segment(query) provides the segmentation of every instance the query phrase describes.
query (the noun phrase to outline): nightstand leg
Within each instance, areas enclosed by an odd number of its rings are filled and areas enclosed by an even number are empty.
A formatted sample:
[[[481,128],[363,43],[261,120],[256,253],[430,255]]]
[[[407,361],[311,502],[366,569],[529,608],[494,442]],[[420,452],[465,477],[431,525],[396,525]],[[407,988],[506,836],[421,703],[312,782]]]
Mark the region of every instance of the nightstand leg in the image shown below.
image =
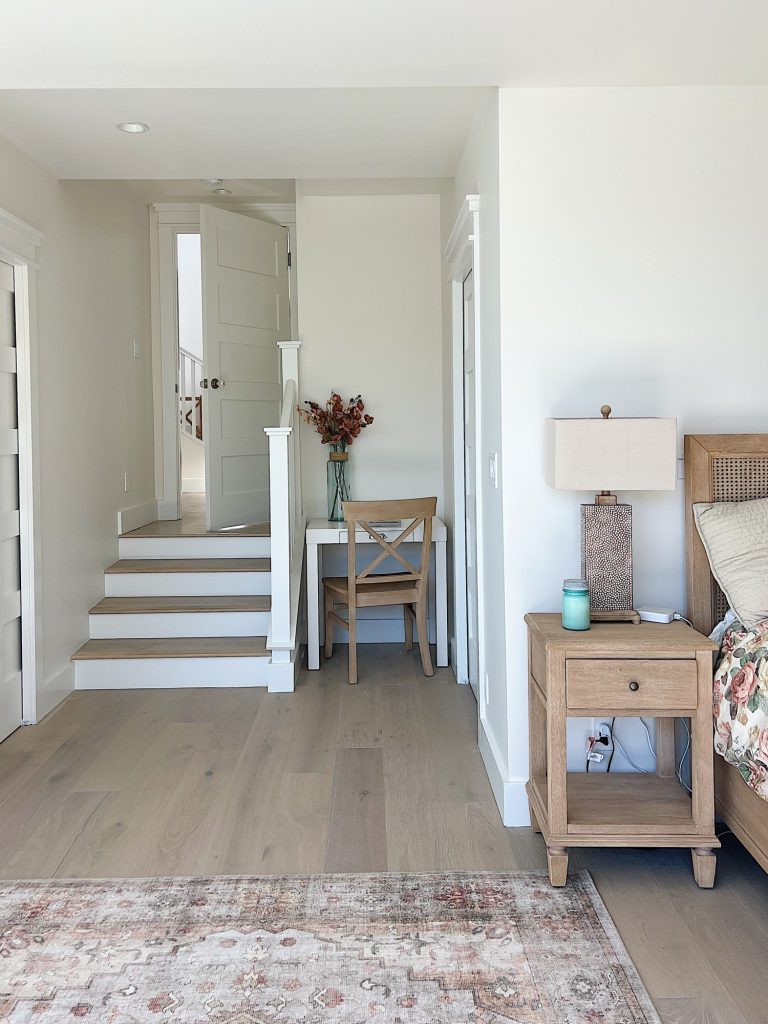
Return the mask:
[[[713,850],[708,848],[695,848],[691,850],[692,856],[694,878],[699,887],[704,888],[710,888],[714,887],[716,868],[716,856]]]
[[[547,847],[547,857],[549,877],[552,885],[556,887],[561,887],[565,885],[567,881],[568,859],[568,850],[562,847]]]
[[[541,833],[541,828],[538,823],[537,819],[533,810],[532,805],[529,800],[529,811],[531,826],[531,828],[534,833]]]

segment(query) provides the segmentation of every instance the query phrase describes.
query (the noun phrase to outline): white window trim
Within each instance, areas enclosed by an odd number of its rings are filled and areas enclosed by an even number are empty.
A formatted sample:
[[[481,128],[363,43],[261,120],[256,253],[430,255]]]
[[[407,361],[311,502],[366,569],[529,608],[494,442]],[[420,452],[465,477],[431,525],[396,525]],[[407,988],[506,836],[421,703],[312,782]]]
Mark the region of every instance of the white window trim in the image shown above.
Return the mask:
[[[483,552],[479,539],[483,534],[483,465],[481,439],[482,406],[480,401],[482,372],[481,351],[479,231],[480,196],[467,194],[444,250],[444,257],[449,269],[448,279],[451,285],[452,353],[453,514],[454,624],[454,669],[458,683],[469,683],[467,642],[468,620],[466,597],[466,501],[465,497],[463,359],[464,338],[463,325],[463,284],[469,272],[473,272],[475,322],[475,433],[478,455],[476,462],[477,566],[478,653],[478,673],[479,707],[481,718],[485,709],[485,657],[483,633]]]
[[[43,683],[41,572],[39,517],[39,500],[40,494],[36,295],[39,248],[43,237],[37,230],[4,210],[0,210],[0,260],[14,267],[15,317],[17,364],[18,442],[19,485],[22,640],[22,722],[34,725],[50,708],[37,698]]]
[[[177,359],[178,316],[177,289],[176,235],[200,232],[200,203],[156,203],[151,208],[150,231],[152,297],[151,308],[152,328],[155,461],[155,484],[158,520],[178,519],[181,513],[180,504],[181,483],[178,408],[175,391],[178,376]],[[295,317],[296,275],[296,207],[294,203],[275,204],[251,202],[236,202],[222,207],[237,213],[253,214],[288,228],[292,255],[291,278],[291,316]]]

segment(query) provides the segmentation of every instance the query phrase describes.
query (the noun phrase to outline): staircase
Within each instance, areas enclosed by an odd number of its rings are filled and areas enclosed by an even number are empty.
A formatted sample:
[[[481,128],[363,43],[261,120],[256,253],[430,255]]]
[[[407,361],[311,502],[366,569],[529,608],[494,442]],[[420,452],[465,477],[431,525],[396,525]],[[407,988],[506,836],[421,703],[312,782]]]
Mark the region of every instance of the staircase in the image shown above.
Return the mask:
[[[90,639],[73,655],[77,688],[92,689],[205,686],[270,686],[271,657],[265,645],[270,625],[270,538],[263,529],[260,536],[244,536],[241,532],[195,535],[174,532],[177,523],[157,523],[119,537],[119,560],[105,570],[105,597],[91,608],[89,613]],[[170,535],[162,536],[165,527]]]
[[[184,516],[179,521],[155,522],[119,536],[118,559],[105,570],[104,597],[89,610],[89,639],[73,656],[76,689],[99,689],[266,686],[272,693],[293,691],[300,647],[297,631],[304,537],[296,411],[297,342],[281,343],[285,388],[279,427],[267,428],[270,450],[270,498],[272,526],[248,526],[222,531],[205,530],[203,495],[184,495]]]

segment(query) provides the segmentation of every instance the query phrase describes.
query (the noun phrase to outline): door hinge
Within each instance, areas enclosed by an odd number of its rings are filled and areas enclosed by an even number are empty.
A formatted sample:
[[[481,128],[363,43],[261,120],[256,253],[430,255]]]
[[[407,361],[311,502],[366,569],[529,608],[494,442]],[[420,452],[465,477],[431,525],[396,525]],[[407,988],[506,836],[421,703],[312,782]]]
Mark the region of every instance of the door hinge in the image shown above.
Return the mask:
[[[288,252],[288,268],[292,268],[292,254],[290,250]]]
[[[179,392],[179,385],[177,382],[175,385],[175,392],[178,396]]]

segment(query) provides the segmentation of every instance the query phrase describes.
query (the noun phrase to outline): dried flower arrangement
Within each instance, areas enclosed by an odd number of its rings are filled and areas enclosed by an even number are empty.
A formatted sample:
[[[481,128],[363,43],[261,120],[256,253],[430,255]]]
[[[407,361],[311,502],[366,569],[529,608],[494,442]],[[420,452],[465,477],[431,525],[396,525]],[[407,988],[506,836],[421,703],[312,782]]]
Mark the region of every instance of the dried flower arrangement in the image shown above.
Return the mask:
[[[345,405],[339,393],[332,392],[324,407],[313,401],[305,401],[306,410],[297,405],[297,410],[305,421],[314,427],[321,436],[321,444],[330,444],[335,451],[345,451],[368,425],[373,423],[374,417],[365,412],[365,406],[360,395],[352,398]]]

